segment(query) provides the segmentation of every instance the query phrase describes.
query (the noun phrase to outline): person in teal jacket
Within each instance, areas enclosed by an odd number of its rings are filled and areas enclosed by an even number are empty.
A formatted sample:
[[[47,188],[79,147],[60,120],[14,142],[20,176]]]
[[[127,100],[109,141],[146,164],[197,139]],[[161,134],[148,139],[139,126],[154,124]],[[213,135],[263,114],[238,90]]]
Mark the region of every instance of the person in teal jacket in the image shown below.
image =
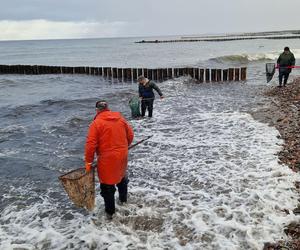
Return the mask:
[[[291,73],[292,69],[291,67],[295,65],[295,59],[294,54],[290,51],[289,47],[285,47],[283,53],[281,53],[277,61],[277,66],[279,69],[279,86],[277,87],[282,87],[282,80],[283,82],[283,86],[285,87],[287,83],[288,77],[289,79],[289,74]]]

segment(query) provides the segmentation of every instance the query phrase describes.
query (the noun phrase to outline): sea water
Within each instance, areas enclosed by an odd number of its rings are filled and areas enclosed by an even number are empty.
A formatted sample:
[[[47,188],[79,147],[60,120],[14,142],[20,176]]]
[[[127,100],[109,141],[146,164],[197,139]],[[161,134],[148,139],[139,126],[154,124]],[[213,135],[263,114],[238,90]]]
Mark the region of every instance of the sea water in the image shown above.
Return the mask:
[[[23,64],[154,67],[169,66],[229,67],[239,65],[249,66],[249,81],[240,83],[214,83],[196,84],[187,78],[174,79],[158,84],[166,98],[155,102],[154,117],[150,119],[134,120],[130,118],[129,99],[137,94],[137,83],[112,83],[100,77],[68,75],[46,75],[40,76],[0,75],[0,249],[262,249],[264,243],[277,241],[285,237],[283,231],[285,225],[298,219],[293,213],[287,214],[286,210],[292,210],[297,204],[298,196],[293,183],[300,178],[287,167],[279,164],[277,154],[281,149],[282,141],[277,130],[253,119],[249,113],[267,105],[268,101],[261,93],[266,86],[264,76],[264,63],[274,60],[286,44],[297,54],[300,50],[295,40],[279,41],[258,40],[217,43],[135,44],[133,38],[123,39],[6,42],[0,43],[0,64]],[[57,178],[61,174],[83,165],[84,144],[88,126],[94,115],[94,104],[99,98],[108,100],[111,109],[119,111],[128,119],[134,129],[136,141],[152,134],[151,139],[130,151],[128,173],[130,179],[128,204],[122,206],[118,205],[116,215],[112,221],[106,221],[104,214],[104,206],[97,183],[96,210],[90,213],[72,205]]]

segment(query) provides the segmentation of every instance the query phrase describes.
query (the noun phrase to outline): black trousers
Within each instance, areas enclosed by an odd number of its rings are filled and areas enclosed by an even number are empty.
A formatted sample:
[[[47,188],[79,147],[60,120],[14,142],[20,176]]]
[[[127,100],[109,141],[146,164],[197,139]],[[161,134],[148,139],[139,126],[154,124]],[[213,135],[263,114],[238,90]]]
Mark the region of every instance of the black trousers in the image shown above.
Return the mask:
[[[147,108],[148,110],[148,116],[151,117],[152,117],[153,111],[153,107],[154,99],[145,99],[145,100],[143,99],[141,103],[141,109],[142,113],[141,111],[142,114],[141,114],[144,118],[146,111]]]
[[[116,190],[115,185],[110,185],[101,183],[100,186],[101,191],[101,195],[104,199],[105,207],[105,212],[111,215],[115,213],[115,200],[114,195]],[[124,177],[121,181],[121,182],[116,185],[118,189],[119,195],[119,200],[122,202],[127,202],[128,185],[128,181],[129,182],[127,177]]]
[[[286,85],[289,77],[290,71],[288,70],[279,70],[279,83],[280,87],[282,85],[282,81],[284,80],[283,85]]]

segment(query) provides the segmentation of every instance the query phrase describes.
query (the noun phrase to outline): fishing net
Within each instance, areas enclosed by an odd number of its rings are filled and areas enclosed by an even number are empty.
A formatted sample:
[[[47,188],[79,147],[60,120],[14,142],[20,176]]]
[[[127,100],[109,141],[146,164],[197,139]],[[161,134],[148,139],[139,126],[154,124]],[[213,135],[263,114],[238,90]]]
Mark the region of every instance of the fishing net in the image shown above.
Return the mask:
[[[275,63],[267,63],[266,66],[266,74],[267,82],[270,82],[272,79],[275,73]]]
[[[73,202],[76,206],[80,207],[85,208],[91,211],[95,206],[95,173],[94,169],[87,173],[84,168],[80,168],[75,170],[61,176],[59,178],[63,186],[69,197]]]
[[[137,117],[141,116],[140,109],[140,102],[139,97],[134,97],[130,99],[129,104],[131,111],[132,117]]]

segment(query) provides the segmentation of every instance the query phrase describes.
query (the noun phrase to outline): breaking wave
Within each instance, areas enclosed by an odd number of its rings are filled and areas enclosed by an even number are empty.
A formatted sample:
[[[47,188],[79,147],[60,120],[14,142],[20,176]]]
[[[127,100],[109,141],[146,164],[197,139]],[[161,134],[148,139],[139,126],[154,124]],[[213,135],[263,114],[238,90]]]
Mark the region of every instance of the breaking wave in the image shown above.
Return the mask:
[[[247,54],[243,54],[239,55],[228,55],[214,58],[210,59],[210,60],[221,63],[226,62],[244,63],[248,63],[258,61],[264,61],[275,60],[277,56],[278,55],[268,54],[255,54],[251,55]]]
[[[275,51],[277,52],[261,53],[247,54],[247,53],[235,55],[228,55],[212,58],[209,60],[212,61],[220,63],[229,63],[227,62],[236,63],[242,63],[244,64],[254,62],[261,62],[268,61],[272,60],[272,61],[277,59],[279,54],[282,53],[279,51]],[[296,58],[300,58],[300,50],[294,50],[291,52],[293,52]]]

